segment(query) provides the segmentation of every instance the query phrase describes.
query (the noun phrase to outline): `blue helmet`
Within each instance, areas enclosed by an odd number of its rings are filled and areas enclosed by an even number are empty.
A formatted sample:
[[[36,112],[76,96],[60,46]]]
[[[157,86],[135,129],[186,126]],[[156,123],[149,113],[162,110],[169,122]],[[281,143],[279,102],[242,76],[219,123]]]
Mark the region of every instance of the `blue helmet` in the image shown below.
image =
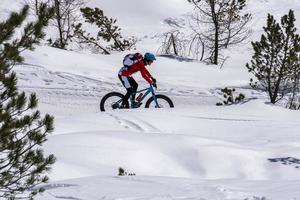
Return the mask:
[[[154,62],[152,61],[156,60],[156,58],[154,54],[150,53],[145,53],[144,58],[144,60]]]

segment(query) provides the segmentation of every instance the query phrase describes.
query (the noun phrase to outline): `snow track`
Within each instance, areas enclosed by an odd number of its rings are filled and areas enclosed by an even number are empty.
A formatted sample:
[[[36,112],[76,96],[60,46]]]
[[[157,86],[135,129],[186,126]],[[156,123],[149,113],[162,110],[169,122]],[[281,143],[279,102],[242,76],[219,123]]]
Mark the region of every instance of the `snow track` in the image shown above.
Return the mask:
[[[115,114],[109,113],[107,114],[116,120],[117,120],[119,124],[120,124],[126,128],[142,132],[160,132],[160,130],[149,123],[145,121],[138,118],[134,118],[128,119],[129,118],[128,114],[127,116],[120,117],[122,116],[118,116]]]

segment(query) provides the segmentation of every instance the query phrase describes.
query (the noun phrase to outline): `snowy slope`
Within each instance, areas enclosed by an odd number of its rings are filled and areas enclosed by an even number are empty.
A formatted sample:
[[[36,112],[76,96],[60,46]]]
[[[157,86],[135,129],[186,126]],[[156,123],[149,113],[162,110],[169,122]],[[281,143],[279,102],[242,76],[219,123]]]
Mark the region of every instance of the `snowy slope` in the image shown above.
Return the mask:
[[[36,199],[43,200],[67,199],[88,200],[113,199],[176,199],[221,200],[259,200],[264,198],[268,200],[290,200],[300,199],[300,138],[299,133],[300,123],[300,115],[298,111],[292,111],[265,103],[268,99],[265,93],[252,90],[248,87],[249,74],[244,66],[251,56],[250,44],[248,43],[228,52],[231,56],[222,69],[197,62],[186,62],[161,56],[149,69],[158,82],[158,92],[168,95],[174,102],[175,109],[147,109],[125,110],[104,113],[99,111],[99,102],[103,95],[113,90],[124,92],[117,77],[123,56],[129,52],[116,53],[112,55],[101,55],[70,51],[65,51],[39,45],[34,52],[24,52],[25,64],[14,66],[19,78],[20,89],[30,92],[36,92],[39,98],[39,107],[43,113],[50,113],[55,116],[55,131],[44,146],[45,150],[56,155],[57,161],[50,174],[50,183],[42,187],[49,189]],[[137,46],[137,50],[143,52],[150,51],[155,53],[160,43],[153,36],[165,30],[169,27],[162,23],[163,19],[170,17],[180,17],[192,9],[185,1],[141,0],[115,1],[91,0],[87,3],[91,6],[99,6],[108,14],[115,16],[126,34],[138,36],[141,40]],[[252,0],[248,9],[253,13],[253,38],[258,38],[268,12],[278,16],[285,15],[290,7],[296,11],[298,29],[300,22],[299,10],[300,4],[297,0],[275,1]],[[218,90],[226,86],[235,87],[237,91],[246,94],[246,102],[238,105],[218,108],[214,104],[222,100]],[[20,1],[2,0],[0,4],[2,18],[9,9],[18,9]],[[137,176],[117,177],[119,166],[130,172]],[[139,75],[135,75],[141,88],[147,85]]]

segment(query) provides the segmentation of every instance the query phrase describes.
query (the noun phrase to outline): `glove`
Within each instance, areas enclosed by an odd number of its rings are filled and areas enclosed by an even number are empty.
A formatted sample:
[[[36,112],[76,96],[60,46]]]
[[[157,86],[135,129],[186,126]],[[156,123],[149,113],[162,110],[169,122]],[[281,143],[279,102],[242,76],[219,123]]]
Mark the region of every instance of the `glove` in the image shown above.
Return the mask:
[[[152,85],[155,89],[157,89],[157,85],[156,82],[153,82]]]
[[[155,82],[156,84],[156,79],[155,78],[151,76],[151,78],[154,84]]]

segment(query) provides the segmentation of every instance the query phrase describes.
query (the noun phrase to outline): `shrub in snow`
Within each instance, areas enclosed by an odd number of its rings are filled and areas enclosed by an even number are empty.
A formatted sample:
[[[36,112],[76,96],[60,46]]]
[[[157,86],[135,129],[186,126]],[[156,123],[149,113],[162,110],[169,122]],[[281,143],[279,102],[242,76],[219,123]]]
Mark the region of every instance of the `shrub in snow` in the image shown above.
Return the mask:
[[[131,176],[135,176],[135,173],[127,173],[124,169],[120,167],[118,170],[118,176],[128,176],[126,175]]]
[[[19,54],[26,49],[33,50],[33,45],[39,42],[44,36],[43,28],[47,26],[49,19],[54,15],[54,10],[47,8],[46,4],[42,4],[40,8],[40,13],[37,21],[24,25],[23,23],[28,15],[29,6],[24,6],[20,12],[14,13],[5,21],[0,23],[0,199],[31,199],[38,193],[43,191],[43,188],[34,190],[34,187],[38,184],[48,182],[48,177],[44,174],[49,170],[51,165],[56,161],[54,155],[45,156],[40,146],[47,140],[47,135],[53,131],[53,117],[47,114],[42,118],[40,112],[36,110],[37,104],[37,98],[35,94],[31,94],[28,99],[24,92],[18,91],[16,73],[12,71],[13,65],[23,61],[23,57]],[[18,29],[18,27],[22,27],[23,35],[18,39],[15,33]]]
[[[253,196],[253,197],[249,199],[250,198],[243,199],[246,200],[267,200],[266,197],[259,197]]]
[[[216,103],[217,106],[226,105],[230,105],[239,103],[243,101],[245,97],[245,95],[241,93],[237,96],[233,93],[236,91],[234,88],[232,89],[226,87],[223,89],[221,89],[221,91],[223,94],[223,98],[225,99],[222,103],[220,102]]]
[[[124,176],[125,174],[125,170],[123,168],[119,168],[118,173],[119,171],[118,175],[120,176]]]

